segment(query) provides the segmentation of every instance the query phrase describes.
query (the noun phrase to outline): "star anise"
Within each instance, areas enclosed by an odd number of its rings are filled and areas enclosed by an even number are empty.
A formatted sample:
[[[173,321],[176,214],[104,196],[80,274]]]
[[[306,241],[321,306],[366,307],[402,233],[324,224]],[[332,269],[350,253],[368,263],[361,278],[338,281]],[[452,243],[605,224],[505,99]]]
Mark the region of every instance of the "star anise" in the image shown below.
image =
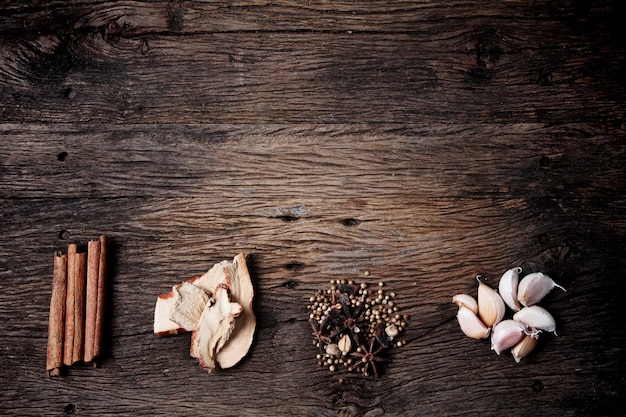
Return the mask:
[[[381,362],[388,361],[388,359],[378,356],[382,352],[384,348],[381,344],[375,349],[376,338],[372,338],[370,343],[369,348],[363,345],[352,354],[358,358],[359,358],[359,362],[356,366],[360,368],[364,376],[369,376],[370,367],[374,374],[377,378],[379,377],[378,372],[376,365],[376,362]]]
[[[363,330],[361,324],[362,321],[361,316],[364,310],[361,306],[352,306],[350,299],[346,294],[340,294],[337,298],[338,304],[331,311],[331,315],[334,319],[336,329],[333,333],[331,337],[335,337],[342,334],[348,334],[356,345],[359,343],[359,333]]]
[[[312,334],[314,337],[313,343],[317,345],[322,351],[325,345],[331,343],[331,340],[329,332],[330,316],[327,316],[320,322],[314,319],[310,319],[309,322],[313,330]]]

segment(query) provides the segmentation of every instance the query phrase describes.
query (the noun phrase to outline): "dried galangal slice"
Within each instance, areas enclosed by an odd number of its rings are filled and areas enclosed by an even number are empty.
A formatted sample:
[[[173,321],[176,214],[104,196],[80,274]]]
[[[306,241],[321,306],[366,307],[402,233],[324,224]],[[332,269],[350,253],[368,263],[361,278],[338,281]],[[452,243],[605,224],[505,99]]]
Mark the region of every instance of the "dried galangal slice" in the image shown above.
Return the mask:
[[[191,341],[190,355],[198,359],[201,366],[211,371],[216,368],[216,356],[229,339],[235,327],[235,318],[239,316],[243,310],[241,305],[235,302],[230,302],[230,294],[226,285],[220,285],[214,292],[215,304],[206,306],[199,321],[199,325],[197,329],[193,331]]]
[[[156,302],[154,318],[154,333],[161,336],[178,334],[187,331],[192,331],[194,328],[188,329],[172,319],[176,307],[180,305],[180,292],[178,289],[184,285],[183,293],[189,293],[188,288],[186,284],[191,285],[199,290],[206,295],[207,301],[211,296],[196,286],[193,286],[191,283],[200,277],[196,277],[189,280],[174,285],[170,291],[159,295]],[[200,315],[205,305],[193,307],[200,308]],[[192,305],[197,303],[192,301]]]
[[[238,254],[232,262],[224,261],[216,265],[194,282],[194,284],[210,292],[224,282],[230,290],[231,300],[240,304],[244,310],[235,321],[235,326],[230,338],[217,355],[217,362],[221,368],[229,368],[237,364],[247,353],[252,343],[256,325],[256,319],[253,309],[254,290],[246,262],[245,254]]]
[[[177,323],[180,327],[186,331],[193,331],[198,327],[198,323],[202,314],[206,306],[211,305],[210,296],[204,290],[189,282],[184,282],[174,286],[172,290],[176,294],[174,307],[171,312],[170,319],[172,322]]]
[[[192,330],[192,343],[190,351],[191,356],[198,358],[201,365],[210,371],[216,367],[227,368],[234,366],[246,355],[252,343],[256,324],[256,320],[252,307],[254,292],[244,254],[238,254],[232,262],[223,261],[215,265],[201,277],[196,277],[173,286],[172,290],[158,296],[155,308],[154,325],[154,333],[158,335],[170,335]]]

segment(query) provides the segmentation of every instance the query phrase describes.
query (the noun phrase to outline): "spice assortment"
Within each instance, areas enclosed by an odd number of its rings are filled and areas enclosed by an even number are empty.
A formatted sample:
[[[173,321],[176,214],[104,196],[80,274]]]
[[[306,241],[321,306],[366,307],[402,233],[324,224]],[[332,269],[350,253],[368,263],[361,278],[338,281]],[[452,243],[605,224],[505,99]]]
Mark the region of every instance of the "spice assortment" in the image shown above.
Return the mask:
[[[54,255],[52,292],[50,306],[46,368],[48,376],[60,376],[62,365],[71,366],[79,362],[96,364],[95,359],[102,355],[103,327],[105,316],[106,243],[106,238],[103,234],[97,241],[88,241],[87,252],[79,252],[76,244],[68,245],[67,255],[56,251]]]
[[[158,295],[154,315],[154,333],[161,336],[191,332],[190,355],[198,360],[199,364],[210,372],[218,368],[229,368],[237,364],[250,350],[256,326],[256,320],[252,307],[254,292],[244,253],[231,260],[217,263],[204,274],[173,285],[171,291]],[[408,323],[409,316],[402,313],[396,304],[394,292],[387,292],[383,281],[372,288],[365,282],[334,279],[327,290],[319,290],[309,299],[308,310],[318,365],[332,372],[343,370],[379,377],[381,365],[390,360],[390,349],[405,346],[406,340],[400,338]],[[106,237],[102,235],[99,240],[88,242],[86,253],[79,252],[76,244],[69,244],[67,255],[55,251],[49,326],[46,370],[49,376],[59,376],[63,366],[71,366],[79,362],[96,364],[96,360],[102,353],[102,334],[105,311]],[[470,338],[491,340],[491,348],[499,355],[508,349],[517,363],[535,349],[541,332],[556,333],[556,320],[546,309],[538,305],[554,288],[565,289],[541,272],[530,273],[520,280],[521,268],[508,269],[501,277],[496,291],[477,276],[478,285],[476,298],[468,294],[457,294],[451,300],[458,305],[457,319],[463,333]]]
[[[388,352],[392,347],[400,347],[406,344],[406,340],[398,339],[407,325],[409,316],[401,312],[394,299],[396,293],[384,291],[384,282],[379,282],[377,288],[370,289],[366,283],[342,280],[331,280],[328,290],[318,290],[310,299],[307,308],[309,312],[309,322],[312,328],[313,344],[318,348],[317,359],[319,366],[325,366],[332,372],[342,369],[352,372],[358,372],[365,376],[380,375],[379,368],[382,363],[389,361]]]
[[[229,368],[237,364],[247,353],[252,343],[256,324],[256,320],[252,307],[254,292],[244,254],[239,254],[230,262],[226,260],[216,264],[203,275],[174,285],[170,291],[157,296],[154,318],[154,333],[161,336],[172,335],[192,331],[190,355],[198,360],[201,366],[211,372],[217,368]]]
[[[550,332],[556,334],[556,325],[554,317],[544,308],[536,305],[555,287],[565,290],[548,276],[540,272],[530,273],[519,280],[519,275],[523,270],[518,267],[507,270],[501,277],[497,291],[481,281],[481,276],[477,276],[478,284],[477,300],[469,294],[456,294],[452,300],[459,307],[457,318],[461,329],[466,336],[477,339],[487,339],[491,334],[491,349],[498,354],[510,349],[515,361],[519,363],[523,357],[527,356],[536,347],[539,336],[542,332]],[[511,319],[505,319],[507,307],[514,313]]]

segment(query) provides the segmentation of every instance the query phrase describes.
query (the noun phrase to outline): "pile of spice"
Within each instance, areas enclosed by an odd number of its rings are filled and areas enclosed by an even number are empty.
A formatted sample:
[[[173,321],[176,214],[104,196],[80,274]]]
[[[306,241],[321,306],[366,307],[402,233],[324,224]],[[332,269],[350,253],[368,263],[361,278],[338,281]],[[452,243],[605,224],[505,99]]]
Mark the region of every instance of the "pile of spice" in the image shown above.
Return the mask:
[[[342,280],[331,280],[329,290],[319,290],[310,299],[310,303],[307,307],[309,311],[309,321],[313,330],[313,343],[319,350],[317,357],[318,364],[327,368],[332,372],[342,369],[352,372],[358,372],[366,376],[373,374],[378,378],[380,362],[389,361],[388,352],[391,348],[406,345],[406,341],[398,338],[406,327],[409,316],[402,313],[394,301],[395,293],[384,291],[384,282],[379,282],[375,289],[370,289],[366,283]]]

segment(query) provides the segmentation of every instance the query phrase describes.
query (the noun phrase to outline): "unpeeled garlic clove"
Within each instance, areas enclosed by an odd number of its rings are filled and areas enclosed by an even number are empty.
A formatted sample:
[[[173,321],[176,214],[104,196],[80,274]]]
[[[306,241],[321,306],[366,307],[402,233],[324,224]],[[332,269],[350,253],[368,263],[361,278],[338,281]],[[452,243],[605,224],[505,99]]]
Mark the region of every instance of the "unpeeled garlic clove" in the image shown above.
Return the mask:
[[[521,359],[525,357],[534,350],[538,342],[537,338],[530,335],[525,335],[511,350],[513,357],[518,364]]]
[[[491,349],[495,351],[498,355],[505,350],[514,346],[525,336],[526,326],[520,322],[513,320],[505,320],[500,322],[493,328],[491,336]]]
[[[476,277],[479,283],[478,294],[478,315],[486,327],[493,327],[503,319],[506,309],[503,299],[496,291],[487,285],[480,281],[480,277]]]
[[[505,303],[514,311],[520,310],[520,304],[517,298],[519,274],[522,270],[519,266],[508,270],[504,273],[500,279],[499,284],[499,294],[502,298]]]
[[[453,297],[452,301],[460,307],[465,306],[476,314],[478,314],[478,304],[475,298],[467,294],[458,294]]]
[[[484,339],[488,337],[491,329],[486,326],[479,318],[475,312],[464,306],[460,306],[457,316],[458,321],[461,329],[466,336],[477,339]]]
[[[338,342],[338,347],[342,354],[345,355],[349,353],[351,351],[352,347],[352,343],[351,339],[349,335],[345,334],[341,338]]]
[[[520,303],[525,306],[531,306],[541,301],[554,287],[558,287],[564,291],[567,291],[563,287],[557,284],[548,276],[540,272],[532,273],[524,277],[519,284],[517,297]]]
[[[556,327],[555,320],[551,314],[545,309],[539,306],[533,305],[533,306],[521,308],[521,310],[514,314],[513,319],[522,323],[531,328],[556,333]]]
[[[396,325],[392,324],[385,328],[385,332],[389,340],[393,340],[399,333],[399,330]]]
[[[331,344],[326,345],[325,350],[326,353],[331,356],[338,356],[342,353],[338,345],[333,343]]]

